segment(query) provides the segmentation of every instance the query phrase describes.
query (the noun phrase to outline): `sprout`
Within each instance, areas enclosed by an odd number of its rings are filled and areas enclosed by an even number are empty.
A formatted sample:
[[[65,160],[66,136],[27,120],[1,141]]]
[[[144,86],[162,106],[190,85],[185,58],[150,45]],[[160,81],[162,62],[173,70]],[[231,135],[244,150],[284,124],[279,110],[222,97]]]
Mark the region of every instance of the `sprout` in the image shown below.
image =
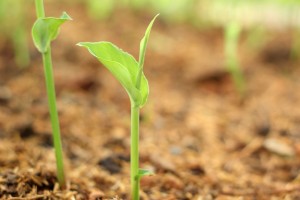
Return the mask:
[[[14,0],[8,1],[2,0],[0,3],[0,38],[2,35],[11,40],[12,44],[13,44],[14,56],[15,63],[20,67],[27,67],[30,61],[30,57],[26,37],[27,39],[26,22],[26,18],[27,4],[23,4],[21,0]]]
[[[236,87],[240,94],[243,96],[245,92],[245,82],[244,78],[243,73],[240,68],[237,56],[237,49],[238,41],[241,29],[238,23],[234,22],[229,22],[225,28],[225,46],[226,66],[229,73],[230,73]]]
[[[140,108],[144,106],[147,101],[149,93],[149,89],[148,82],[143,72],[144,61],[145,57],[146,49],[150,34],[151,29],[153,24],[155,20],[158,15],[157,14],[153,20],[150,23],[147,29],[143,38],[140,43],[140,47],[139,62],[136,61],[134,57],[120,49],[112,43],[108,42],[84,42],[78,43],[78,45],[87,48],[90,53],[94,56],[110,71],[126,90],[129,96],[131,104],[131,174],[131,193],[132,199],[136,200],[139,199],[139,187],[140,178],[143,176],[152,174],[153,173],[147,170],[139,169],[139,114]]]
[[[51,42],[57,37],[59,30],[60,26],[65,22],[72,19],[65,13],[59,18],[49,17],[45,17],[43,2],[43,0],[35,0],[36,9],[38,18],[34,24],[32,30],[32,35],[34,43],[36,47],[42,55],[45,75],[47,92],[48,96],[49,109],[52,127],[54,145],[56,158],[57,172],[57,178],[59,183],[61,187],[65,187],[65,180],[63,159],[62,144],[61,145],[60,130],[59,121],[56,103],[56,99],[54,82],[52,65],[51,50]]]

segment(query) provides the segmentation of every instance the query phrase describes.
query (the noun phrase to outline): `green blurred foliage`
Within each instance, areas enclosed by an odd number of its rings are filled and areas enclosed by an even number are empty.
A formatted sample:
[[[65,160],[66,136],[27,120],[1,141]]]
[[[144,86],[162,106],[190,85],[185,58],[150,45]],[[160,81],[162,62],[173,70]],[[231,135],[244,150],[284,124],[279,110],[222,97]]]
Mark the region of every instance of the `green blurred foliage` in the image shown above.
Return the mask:
[[[236,88],[242,97],[243,97],[245,93],[246,87],[244,76],[238,60],[238,47],[241,29],[240,25],[234,21],[232,21],[226,25],[224,32],[225,49],[225,57],[226,61],[225,62],[227,70],[231,75],[231,76]]]
[[[23,67],[28,66],[30,61],[28,47],[27,43],[26,18],[26,12],[28,4],[21,0],[0,0],[0,35],[4,38],[8,38],[12,43],[14,50],[15,57],[15,61],[18,66]]]
[[[204,0],[60,0],[59,2],[70,6],[74,4],[79,4],[85,7],[88,15],[91,19],[104,20],[108,20],[114,12],[122,12],[122,9],[130,9],[136,12],[154,14],[160,13],[160,19],[170,24],[179,23],[187,23],[201,29],[208,29],[214,27],[225,27],[228,22],[233,20],[237,22],[242,28],[246,27],[249,31],[250,38],[248,41],[254,46],[258,46],[263,43],[259,35],[263,35],[263,29],[274,29],[290,27],[297,29],[300,27],[300,0]],[[28,13],[27,11],[33,5],[33,1],[15,0],[0,0],[0,34],[1,38],[8,38],[14,47],[16,63],[20,66],[26,66],[29,62],[29,55],[27,45],[27,41],[29,30],[26,25]],[[293,44],[293,56],[299,53],[298,42],[298,37],[295,37],[295,44]],[[49,0],[49,4],[52,2]]]
[[[94,19],[107,19],[111,14],[115,6],[116,2],[115,0],[86,0],[89,16]]]

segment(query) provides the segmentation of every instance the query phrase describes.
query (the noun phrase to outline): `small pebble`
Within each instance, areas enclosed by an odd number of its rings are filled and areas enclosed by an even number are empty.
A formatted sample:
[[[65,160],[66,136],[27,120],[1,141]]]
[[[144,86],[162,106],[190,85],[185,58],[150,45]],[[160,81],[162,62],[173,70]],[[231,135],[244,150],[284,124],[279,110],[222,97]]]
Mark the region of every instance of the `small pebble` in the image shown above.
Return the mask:
[[[10,90],[8,89],[10,88],[4,87],[0,87],[0,103],[5,103],[11,99],[12,95]]]
[[[275,139],[266,139],[263,145],[265,148],[271,152],[278,154],[278,155],[291,157],[295,155],[295,152],[293,148],[285,143],[282,142],[282,141]]]
[[[170,152],[174,155],[181,155],[182,153],[182,148],[177,146],[173,146],[170,148]]]

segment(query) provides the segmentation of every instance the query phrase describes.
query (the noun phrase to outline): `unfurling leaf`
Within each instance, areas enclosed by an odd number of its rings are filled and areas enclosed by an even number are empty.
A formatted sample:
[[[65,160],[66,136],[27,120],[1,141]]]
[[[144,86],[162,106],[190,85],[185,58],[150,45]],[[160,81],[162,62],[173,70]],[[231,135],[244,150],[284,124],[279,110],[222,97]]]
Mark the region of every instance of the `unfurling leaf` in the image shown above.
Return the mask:
[[[34,24],[32,30],[32,35],[34,43],[36,47],[41,53],[45,53],[49,49],[51,41],[53,41],[57,37],[59,30],[60,26],[65,22],[73,19],[66,13],[64,12],[60,18],[49,17],[43,18],[38,18]]]
[[[142,84],[143,92],[136,88],[136,83],[137,75],[139,70],[138,63],[134,57],[120,49],[112,43],[108,42],[96,42],[92,43],[88,42],[82,42],[77,44],[80,46],[86,47],[93,56],[94,56],[110,71],[126,90],[131,99],[135,104],[140,106],[145,98],[147,97],[149,92],[147,88],[148,88],[148,83],[144,74],[142,77]]]
[[[136,61],[135,58],[126,52],[125,52],[113,44],[109,42],[82,42],[77,45],[87,48],[90,53],[94,56],[110,71],[126,90],[134,106],[142,107],[147,101],[149,93],[149,89],[148,82],[143,72],[143,68],[146,50],[147,44],[152,26],[155,20],[158,15],[157,14],[153,20],[150,23],[140,44],[140,49],[139,62]]]
[[[139,179],[140,179],[144,176],[149,176],[154,175],[154,172],[146,169],[139,169],[139,170],[138,174],[136,178]]]
[[[145,34],[140,43],[139,61],[139,65],[142,70],[143,68],[144,62],[146,51],[147,44],[149,39],[151,30],[154,22],[155,20],[159,15],[158,13],[152,20],[148,26],[146,30]]]
[[[144,76],[143,72],[143,68],[145,57],[147,44],[150,36],[150,32],[152,28],[153,24],[155,20],[158,16],[160,14],[157,14],[150,23],[147,28],[145,34],[140,43],[139,62],[139,71],[137,76],[136,87],[140,90],[142,98],[141,105],[141,107],[146,103],[148,98],[149,92],[148,83],[144,83],[142,82],[146,81],[148,80],[141,78]]]

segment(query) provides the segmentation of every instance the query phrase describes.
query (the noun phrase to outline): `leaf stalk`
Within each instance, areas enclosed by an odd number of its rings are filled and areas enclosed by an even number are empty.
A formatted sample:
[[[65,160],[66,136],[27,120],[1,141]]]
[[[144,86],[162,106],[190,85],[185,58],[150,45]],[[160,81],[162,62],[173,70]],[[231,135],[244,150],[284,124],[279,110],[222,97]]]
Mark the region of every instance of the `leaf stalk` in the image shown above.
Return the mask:
[[[45,17],[44,5],[43,0],[35,0],[36,12],[38,18],[42,18]]]
[[[140,187],[138,175],[139,171],[139,106],[137,106],[132,103],[131,110],[131,150],[130,154],[131,156],[130,160],[131,170],[130,177],[131,175],[131,191],[132,199],[134,200],[138,200],[139,198],[139,191]]]

